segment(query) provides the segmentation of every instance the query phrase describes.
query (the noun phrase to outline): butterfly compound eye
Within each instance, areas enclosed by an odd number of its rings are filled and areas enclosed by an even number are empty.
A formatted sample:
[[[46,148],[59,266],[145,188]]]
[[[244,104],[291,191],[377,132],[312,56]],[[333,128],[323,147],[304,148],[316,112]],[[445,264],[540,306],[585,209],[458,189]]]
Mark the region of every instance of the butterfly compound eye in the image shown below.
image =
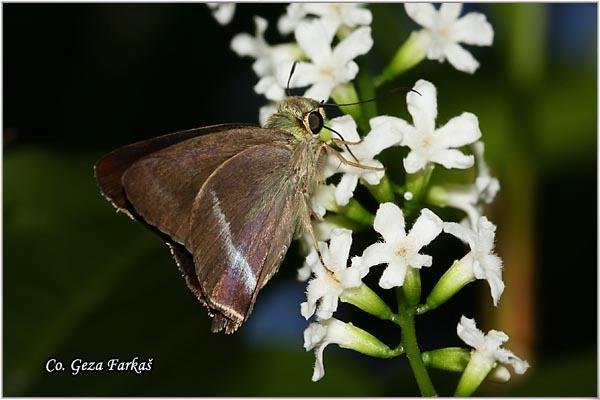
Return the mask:
[[[322,115],[318,112],[314,111],[309,114],[308,119],[309,127],[312,133],[314,134],[318,134],[322,128],[323,126],[323,119]]]

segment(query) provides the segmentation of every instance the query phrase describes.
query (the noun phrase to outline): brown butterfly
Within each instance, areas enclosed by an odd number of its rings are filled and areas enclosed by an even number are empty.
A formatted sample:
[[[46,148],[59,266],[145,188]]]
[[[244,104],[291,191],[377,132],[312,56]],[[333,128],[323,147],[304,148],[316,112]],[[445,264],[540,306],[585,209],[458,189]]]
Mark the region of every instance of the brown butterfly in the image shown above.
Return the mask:
[[[321,173],[328,153],[335,155],[341,162],[363,168],[373,169],[348,160],[330,146],[350,143],[321,133],[325,116],[322,103],[304,97],[289,97],[281,102],[277,113],[271,116],[263,128],[239,124],[215,125],[161,136],[122,147],[104,156],[95,166],[95,174],[102,193],[118,210],[158,231],[168,245],[190,289],[213,317],[212,331],[234,332],[249,317],[258,293],[278,269],[294,236],[308,231],[316,244],[312,229],[309,199],[318,184],[324,181]]]

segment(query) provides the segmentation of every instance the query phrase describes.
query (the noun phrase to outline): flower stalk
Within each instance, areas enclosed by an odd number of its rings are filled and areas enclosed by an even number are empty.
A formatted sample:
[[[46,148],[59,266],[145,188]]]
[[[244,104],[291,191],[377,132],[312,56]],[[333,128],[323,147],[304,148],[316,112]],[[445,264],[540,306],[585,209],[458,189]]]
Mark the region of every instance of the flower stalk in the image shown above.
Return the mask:
[[[400,287],[396,289],[398,302],[398,324],[402,331],[402,344],[405,351],[422,396],[429,397],[435,397],[437,394],[424,364],[417,340],[415,328],[415,308],[408,305],[404,290]]]

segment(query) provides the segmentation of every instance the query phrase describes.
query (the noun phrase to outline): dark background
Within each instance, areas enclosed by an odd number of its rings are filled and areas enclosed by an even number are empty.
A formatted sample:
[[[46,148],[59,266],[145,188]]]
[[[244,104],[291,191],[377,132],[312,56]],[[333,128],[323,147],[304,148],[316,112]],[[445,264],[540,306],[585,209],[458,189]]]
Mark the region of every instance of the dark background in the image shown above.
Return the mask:
[[[310,383],[314,355],[303,350],[302,331],[307,323],[298,315],[305,285],[295,281],[295,269],[302,262],[293,246],[279,274],[261,293],[250,321],[233,336],[210,334],[207,314],[188,291],[164,244],[141,226],[114,212],[95,187],[92,166],[104,152],[128,143],[177,130],[223,122],[255,122],[263,100],[251,90],[256,82],[250,60],[238,58],[228,47],[237,32],[254,32],[252,16],[259,13],[270,21],[268,41],[282,41],[274,27],[284,5],[239,4],[232,24],[219,27],[204,4],[3,4],[4,63],[3,190],[4,233],[3,304],[3,395],[134,395],[159,396],[194,395],[365,396],[416,395],[418,391],[405,358],[375,360],[331,346],[325,352],[326,377],[317,383]],[[461,344],[454,331],[460,315],[475,316],[481,328],[505,330],[512,338],[506,346],[529,360],[533,368],[507,385],[484,384],[480,395],[597,396],[596,128],[597,120],[597,31],[596,4],[552,4],[466,6],[485,13],[495,29],[493,48],[468,47],[483,66],[472,76],[457,71],[447,64],[425,61],[393,83],[411,86],[419,77],[430,80],[439,88],[439,124],[467,109],[479,116],[489,162],[503,189],[488,213],[498,226],[498,251],[504,260],[507,289],[498,309],[492,309],[486,283],[471,284],[448,304],[420,319],[417,328],[423,350]],[[400,5],[372,4],[375,46],[367,58],[369,67],[377,73],[415,26]],[[126,361],[134,357],[155,358],[152,372],[141,375],[122,373],[45,374],[45,361],[54,357],[68,364],[72,359],[101,360],[116,357]],[[450,262],[464,253],[458,241],[431,246],[435,262],[423,285],[426,293]],[[398,343],[397,330],[343,305],[338,317],[368,328],[392,346]],[[451,394],[459,376],[434,370],[431,375],[441,394]],[[406,117],[403,95],[380,102],[380,112]],[[355,248],[373,241],[373,236],[357,235]],[[378,269],[368,282],[375,287]]]

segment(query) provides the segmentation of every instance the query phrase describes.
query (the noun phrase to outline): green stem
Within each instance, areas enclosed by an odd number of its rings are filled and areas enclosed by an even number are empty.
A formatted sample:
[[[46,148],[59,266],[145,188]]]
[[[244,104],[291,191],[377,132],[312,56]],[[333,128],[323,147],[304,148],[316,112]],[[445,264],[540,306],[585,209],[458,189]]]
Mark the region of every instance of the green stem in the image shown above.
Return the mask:
[[[352,198],[346,206],[341,206],[335,211],[339,214],[343,215],[353,221],[360,224],[369,226],[373,224],[374,219],[374,215],[365,209],[363,205],[354,198]]]
[[[379,203],[391,202],[395,202],[395,197],[393,189],[392,184],[387,175],[384,175],[378,185],[369,185],[366,181],[361,181],[362,183]]]
[[[422,355],[419,348],[416,336],[414,314],[415,316],[415,307],[408,306],[404,293],[403,287],[397,288],[399,324],[402,331],[402,344],[405,351],[422,396],[433,397],[437,395],[422,359]]]

